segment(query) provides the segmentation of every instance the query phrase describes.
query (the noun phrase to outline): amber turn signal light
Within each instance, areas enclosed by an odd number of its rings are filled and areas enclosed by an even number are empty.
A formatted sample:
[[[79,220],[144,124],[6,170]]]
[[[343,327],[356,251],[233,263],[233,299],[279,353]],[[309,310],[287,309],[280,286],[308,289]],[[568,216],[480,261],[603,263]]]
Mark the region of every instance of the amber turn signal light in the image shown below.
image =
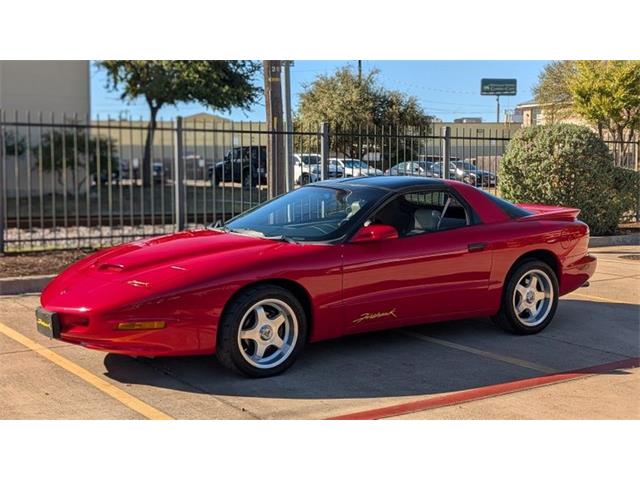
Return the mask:
[[[142,322],[122,322],[118,323],[116,329],[119,330],[139,330],[158,329],[163,329],[166,325],[166,321],[144,321]]]

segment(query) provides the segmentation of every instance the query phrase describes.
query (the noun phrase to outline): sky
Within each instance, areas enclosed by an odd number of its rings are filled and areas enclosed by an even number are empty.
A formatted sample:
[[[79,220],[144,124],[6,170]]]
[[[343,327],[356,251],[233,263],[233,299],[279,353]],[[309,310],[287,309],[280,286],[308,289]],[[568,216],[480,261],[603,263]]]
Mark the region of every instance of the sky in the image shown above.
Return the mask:
[[[531,90],[547,61],[406,61],[395,60],[386,61],[364,60],[362,64],[365,73],[377,68],[379,82],[387,88],[401,91],[415,96],[428,114],[449,121],[461,117],[482,117],[484,121],[496,121],[496,99],[492,96],[480,96],[480,78],[517,78],[518,92],[516,96],[505,96],[500,98],[501,119],[504,119],[504,111],[513,109],[516,105],[532,98]],[[117,118],[148,118],[148,108],[143,99],[128,103],[121,101],[118,92],[109,91],[106,87],[106,75],[92,63],[91,70],[91,110],[93,116]],[[299,95],[304,89],[304,85],[311,83],[319,74],[330,74],[345,64],[357,69],[357,61],[317,61],[305,60],[295,62],[291,70],[292,105],[295,111]],[[160,117],[170,119],[180,114],[184,116],[206,111],[238,121],[243,120],[263,121],[265,116],[264,101],[262,100],[249,111],[233,109],[230,113],[209,111],[196,103],[163,108],[160,112]],[[262,84],[262,75],[255,82]]]

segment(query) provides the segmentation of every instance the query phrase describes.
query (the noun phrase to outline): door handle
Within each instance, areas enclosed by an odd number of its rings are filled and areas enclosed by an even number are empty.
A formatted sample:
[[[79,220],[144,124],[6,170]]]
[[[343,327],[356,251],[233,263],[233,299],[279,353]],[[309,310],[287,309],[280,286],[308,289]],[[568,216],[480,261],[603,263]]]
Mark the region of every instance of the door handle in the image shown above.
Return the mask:
[[[472,243],[468,244],[468,250],[469,252],[473,252],[482,251],[486,249],[487,245],[488,244],[483,242],[479,242],[477,243]]]

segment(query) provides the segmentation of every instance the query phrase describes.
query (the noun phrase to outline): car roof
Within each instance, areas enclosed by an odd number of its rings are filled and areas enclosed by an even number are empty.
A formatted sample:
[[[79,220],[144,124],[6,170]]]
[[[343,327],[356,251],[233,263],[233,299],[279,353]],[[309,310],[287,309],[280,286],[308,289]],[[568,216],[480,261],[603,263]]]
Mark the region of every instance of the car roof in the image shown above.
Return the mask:
[[[374,176],[367,176],[355,177],[327,180],[310,184],[311,185],[321,185],[341,187],[345,187],[349,185],[374,187],[393,190],[416,186],[424,186],[445,185],[444,180],[414,176],[399,176],[378,175]]]

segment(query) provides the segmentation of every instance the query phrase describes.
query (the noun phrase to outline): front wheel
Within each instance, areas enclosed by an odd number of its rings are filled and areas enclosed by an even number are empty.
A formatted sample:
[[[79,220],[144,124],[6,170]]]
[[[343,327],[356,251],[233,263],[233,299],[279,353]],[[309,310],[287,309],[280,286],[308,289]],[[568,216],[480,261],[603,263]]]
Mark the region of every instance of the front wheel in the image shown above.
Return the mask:
[[[507,279],[504,288],[501,310],[493,319],[496,324],[507,331],[519,334],[533,334],[542,331],[552,320],[556,310],[558,301],[558,284],[556,275],[546,262],[532,260],[522,264],[515,269]]]
[[[297,298],[289,291],[281,287],[273,285],[262,285],[247,290],[233,299],[221,318],[217,350],[217,356],[222,365],[252,377],[267,377],[281,373],[292,365],[304,346],[307,333],[307,324],[305,312]]]

